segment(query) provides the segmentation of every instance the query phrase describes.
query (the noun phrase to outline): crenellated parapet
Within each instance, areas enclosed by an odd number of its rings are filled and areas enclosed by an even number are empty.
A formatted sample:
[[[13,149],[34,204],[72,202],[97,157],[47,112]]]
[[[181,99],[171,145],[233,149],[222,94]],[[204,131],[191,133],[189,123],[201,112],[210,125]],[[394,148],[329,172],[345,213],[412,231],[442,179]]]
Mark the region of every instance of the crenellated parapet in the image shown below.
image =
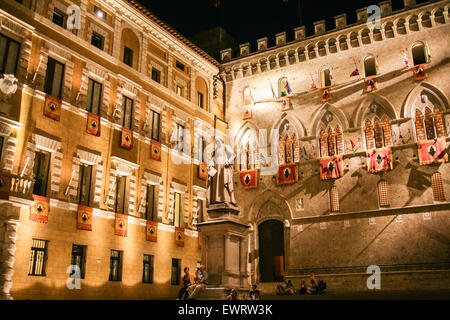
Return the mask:
[[[448,14],[450,1],[431,1],[417,5],[415,0],[405,0],[403,9],[392,11],[391,0],[378,2],[380,10],[380,28],[375,28],[368,25],[367,22],[372,12],[366,7],[356,10],[357,20],[355,24],[347,25],[347,14],[341,14],[334,17],[335,23],[335,28],[331,30],[326,30],[326,25],[324,20],[314,22],[313,36],[306,36],[306,26],[294,28],[294,40],[286,43],[286,32],[282,32],[275,35],[275,46],[268,48],[268,37],[257,39],[256,51],[251,52],[251,45],[247,43],[240,46],[239,56],[234,56],[231,49],[221,50],[221,63],[223,64],[228,81],[241,77],[268,71],[285,66],[306,61],[344,51],[350,50],[374,43],[384,41],[442,25],[448,23]],[[244,66],[253,66],[248,69]]]

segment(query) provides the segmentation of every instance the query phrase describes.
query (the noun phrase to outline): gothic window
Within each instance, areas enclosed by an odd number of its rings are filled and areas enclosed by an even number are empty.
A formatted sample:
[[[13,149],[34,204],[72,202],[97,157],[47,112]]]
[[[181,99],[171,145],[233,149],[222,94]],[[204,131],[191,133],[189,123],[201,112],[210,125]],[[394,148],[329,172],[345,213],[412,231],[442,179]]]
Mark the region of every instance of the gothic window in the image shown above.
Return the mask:
[[[417,139],[419,141],[426,140],[425,133],[423,122],[422,113],[418,110],[416,110],[415,117],[415,123]]]
[[[292,146],[289,137],[286,137],[285,142],[285,162],[287,163],[291,163],[292,161]]]
[[[427,62],[425,45],[421,42],[419,42],[413,45],[412,50],[413,62],[415,66],[417,65],[424,64]]]
[[[390,124],[389,120],[386,118],[384,118],[383,123],[383,134],[384,138],[385,146],[391,146],[392,144],[392,136]]]
[[[445,132],[443,120],[441,112],[439,108],[435,107],[434,110],[434,122],[436,129],[437,137],[443,137],[445,136]]]
[[[444,125],[441,112],[438,107],[435,107],[432,112],[430,108],[426,107],[424,113],[424,118],[419,110],[416,110],[415,117],[415,124],[416,128],[417,140],[419,141],[427,139],[433,139],[445,136],[445,132]]]
[[[333,132],[331,128],[329,128],[328,133],[328,138],[327,136],[328,142],[328,152],[329,156],[334,156],[335,154],[335,138]]]
[[[253,104],[253,100],[250,88],[245,88],[244,91],[243,104],[244,106]]]
[[[365,124],[365,132],[366,142],[366,146],[368,150],[374,148],[374,144],[373,129],[371,124],[369,120],[367,120]]]
[[[364,129],[367,149],[368,150],[375,148],[381,148],[385,146],[390,146],[392,143],[392,138],[390,124],[388,119],[384,118],[381,125],[380,120],[376,119],[372,123],[370,120],[366,120]]]
[[[378,119],[375,119],[374,122],[375,143],[376,148],[380,148],[383,147],[383,135],[382,130],[379,123]]]
[[[338,192],[336,186],[332,186],[330,190],[329,189],[330,201],[330,206],[331,212],[338,212],[340,211],[339,198]]]
[[[434,173],[431,178],[433,194],[434,201],[445,201],[445,195],[444,191],[443,182],[441,174],[437,172],[438,173]]]
[[[319,141],[320,147],[320,152],[322,157],[328,156],[328,149],[326,137],[325,132],[324,130],[321,130],[320,135]]]
[[[326,87],[331,86],[331,75],[330,70],[329,68],[325,68],[321,70],[320,74],[321,82],[321,86],[322,88]]]
[[[381,207],[385,207],[390,205],[389,194],[389,189],[388,182],[384,180],[380,180],[378,183],[378,192],[379,206]]]
[[[344,153],[343,142],[343,137],[341,129],[338,125],[335,130],[336,140],[336,148],[337,154],[342,154]]]
[[[279,164],[284,164],[285,162],[285,142],[284,140],[280,138],[279,143]]]

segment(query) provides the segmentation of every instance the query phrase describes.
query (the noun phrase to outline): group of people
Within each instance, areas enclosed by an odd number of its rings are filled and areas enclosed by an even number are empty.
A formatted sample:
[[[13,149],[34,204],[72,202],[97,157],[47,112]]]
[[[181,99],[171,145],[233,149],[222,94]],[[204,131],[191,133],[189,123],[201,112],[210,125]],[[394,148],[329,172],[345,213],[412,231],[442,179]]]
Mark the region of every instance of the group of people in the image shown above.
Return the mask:
[[[288,280],[287,282],[277,285],[277,291],[276,289],[278,295],[293,295],[297,293],[302,295],[307,294],[320,294],[324,292],[326,288],[326,283],[318,277],[315,276],[313,272],[312,274],[311,272],[309,281],[310,285],[308,286],[304,279],[303,281],[302,279],[299,290],[296,290],[291,280]]]
[[[192,300],[197,296],[200,291],[206,289],[207,282],[208,278],[208,274],[204,265],[201,265],[197,270],[195,277],[190,274],[190,269],[187,267],[184,268],[184,275],[182,279],[182,286],[179,291],[178,300],[184,299],[185,300]]]
[[[257,289],[257,285],[253,283],[247,297],[245,294],[242,299],[243,300],[261,300],[261,294],[259,290]],[[238,297],[237,291],[234,289],[232,289],[226,299],[229,300],[240,300]]]

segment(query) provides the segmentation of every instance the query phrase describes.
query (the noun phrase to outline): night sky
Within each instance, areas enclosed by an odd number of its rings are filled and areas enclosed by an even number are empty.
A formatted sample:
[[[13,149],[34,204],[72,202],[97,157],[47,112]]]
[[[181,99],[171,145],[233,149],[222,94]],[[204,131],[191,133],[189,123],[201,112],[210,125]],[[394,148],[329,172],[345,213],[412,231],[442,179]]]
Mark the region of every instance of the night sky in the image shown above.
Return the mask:
[[[327,30],[334,28],[334,16],[343,13],[347,13],[347,20],[348,24],[356,22],[356,9],[374,4],[378,4],[378,0],[339,1],[299,0],[197,0],[190,1],[183,0],[137,0],[144,6],[189,39],[190,34],[221,25],[240,43],[251,42],[252,48],[256,48],[256,39],[269,36],[269,45],[274,44],[274,35],[279,32],[286,31],[288,41],[293,40],[293,29],[301,25],[306,25],[308,35],[313,34],[313,22],[326,19]],[[392,0],[393,11],[403,8],[403,0]],[[215,1],[223,2],[223,13],[221,19],[220,10],[212,6]],[[419,0],[418,3],[425,2]],[[299,16],[301,12],[301,21]]]

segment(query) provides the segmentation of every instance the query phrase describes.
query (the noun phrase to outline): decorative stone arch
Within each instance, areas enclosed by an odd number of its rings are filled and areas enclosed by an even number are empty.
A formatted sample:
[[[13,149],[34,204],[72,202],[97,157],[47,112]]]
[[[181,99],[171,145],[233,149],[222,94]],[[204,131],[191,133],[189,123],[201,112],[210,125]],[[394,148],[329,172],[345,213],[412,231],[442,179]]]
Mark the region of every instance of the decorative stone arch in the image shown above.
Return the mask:
[[[434,8],[431,12],[431,14],[434,18],[435,23],[444,24],[445,24],[444,9],[445,8],[439,7],[438,8]]]
[[[315,49],[316,47],[314,43],[309,43],[306,47],[307,52],[309,59],[312,59],[317,58],[316,52]]]
[[[413,14],[409,16],[406,19],[409,25],[409,30],[412,31],[419,31],[420,29],[419,25],[418,24],[418,16],[417,14]]]
[[[251,255],[250,262],[251,267],[250,278],[253,284],[260,282],[259,263],[259,241],[258,226],[266,221],[273,220],[282,222],[284,226],[284,253],[285,261],[289,261],[290,247],[290,227],[292,223],[293,216],[292,211],[286,199],[278,193],[268,189],[261,196],[257,197],[250,207],[248,215],[248,220],[250,224],[250,232],[249,236],[250,244],[250,252],[254,252],[256,254]]]
[[[358,37],[358,33],[355,31],[353,31],[348,34],[348,39],[350,39],[350,43],[351,47],[360,47],[360,43]],[[356,41],[356,44],[353,43]]]
[[[371,30],[368,28],[364,28],[359,31],[358,30],[358,34],[361,38],[362,44],[369,44],[372,43],[370,33],[371,35]]]
[[[347,50],[349,49],[347,39],[348,41],[348,35],[342,34],[344,35],[341,35],[337,38],[338,44],[340,48],[340,50]]]
[[[327,113],[331,113],[335,118],[340,125],[343,131],[347,131],[349,127],[349,123],[344,113],[339,109],[333,105],[327,102],[320,106],[315,113],[316,114],[314,118],[308,131],[309,135],[319,137],[320,129],[321,122]]]
[[[420,84],[410,91],[403,104],[401,113],[401,117],[404,118],[413,119],[414,117],[416,107],[415,103],[419,101],[424,94],[428,96],[429,101],[431,101],[434,106],[438,106],[442,114],[450,111],[450,107],[449,100],[444,92],[435,86],[427,82],[421,82]]]
[[[317,42],[316,41],[315,47],[317,47],[318,52],[319,56],[326,56],[327,54],[327,52],[325,46],[326,44],[325,40],[321,40]]]
[[[199,76],[197,76],[195,80],[195,91],[196,89],[195,97],[195,101],[197,105],[199,105],[198,96],[198,92],[202,94],[203,103],[202,101],[202,108],[208,110],[209,108],[209,104],[208,106],[209,98],[208,100],[209,94],[208,84],[207,82],[203,77]]]
[[[140,60],[140,51],[142,46],[139,35],[132,27],[126,25],[120,30],[121,38],[121,42],[120,47],[119,58],[123,63],[124,55],[124,48],[125,46],[133,50],[133,59],[132,68],[139,70],[141,61]]]
[[[241,171],[248,169],[250,165],[254,168],[260,168],[259,149],[258,129],[253,123],[245,122],[238,132],[235,138],[235,149],[237,169]]]
[[[339,44],[339,43],[337,39],[333,37],[326,40],[326,44],[328,45],[329,51],[331,53],[336,53],[338,51],[337,47]]]
[[[396,26],[397,30],[397,34],[399,35],[403,35],[407,34],[406,25],[405,26],[406,21],[405,18],[401,17],[395,20],[394,21],[394,25]],[[403,26],[404,30],[404,31],[401,29]]]
[[[433,24],[431,16],[431,12],[429,11],[424,11],[426,12],[421,12],[418,16],[421,21],[422,25],[422,27],[429,28],[430,28],[434,25]]]
[[[353,128],[363,127],[365,119],[368,113],[372,111],[371,107],[375,104],[381,107],[385,114],[392,120],[398,119],[398,116],[394,107],[390,101],[377,93],[370,93],[360,102],[354,117],[351,122]],[[383,116],[380,112],[376,112],[373,114],[378,114],[379,116]]]
[[[384,34],[386,38],[394,38],[395,36],[393,28],[394,27],[394,23],[391,21],[386,21],[382,26],[382,30],[384,30]]]

